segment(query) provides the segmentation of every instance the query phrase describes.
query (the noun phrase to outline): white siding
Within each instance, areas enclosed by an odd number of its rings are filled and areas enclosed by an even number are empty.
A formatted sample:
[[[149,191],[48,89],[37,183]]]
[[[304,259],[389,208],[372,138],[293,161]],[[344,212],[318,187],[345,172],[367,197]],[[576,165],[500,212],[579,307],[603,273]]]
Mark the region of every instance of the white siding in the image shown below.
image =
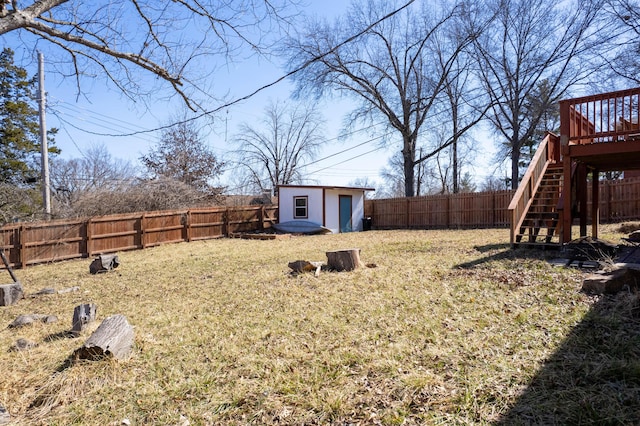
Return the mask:
[[[323,188],[311,188],[302,186],[300,187],[283,187],[279,188],[278,200],[279,208],[279,222],[285,222],[294,220],[294,197],[303,196],[308,196],[308,218],[304,219],[323,225]]]
[[[330,229],[335,233],[340,232],[339,219],[339,195],[348,195],[352,197],[352,216],[351,218],[353,231],[362,231],[362,220],[364,216],[364,191],[360,190],[336,189],[329,189],[325,190],[326,222],[325,226]]]
[[[320,224],[330,229],[335,233],[340,233],[339,216],[339,195],[347,195],[352,197],[352,216],[351,218],[353,231],[362,231],[362,220],[364,216],[364,198],[365,191],[360,189],[346,188],[331,188],[299,186],[294,187],[280,187],[278,200],[279,208],[279,222],[285,222],[294,220],[294,197],[304,196],[308,197],[308,218],[304,219]]]

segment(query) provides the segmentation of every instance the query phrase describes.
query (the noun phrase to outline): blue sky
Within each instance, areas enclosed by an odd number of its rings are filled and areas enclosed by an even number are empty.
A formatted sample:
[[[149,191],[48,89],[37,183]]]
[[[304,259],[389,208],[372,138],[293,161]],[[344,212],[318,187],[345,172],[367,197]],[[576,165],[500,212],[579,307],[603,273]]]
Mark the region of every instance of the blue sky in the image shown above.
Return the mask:
[[[137,105],[118,92],[85,81],[83,96],[78,98],[74,81],[49,72],[45,53],[45,69],[48,110],[47,126],[60,128],[55,144],[62,149],[62,158],[75,158],[83,156],[92,145],[104,144],[114,158],[126,159],[135,164],[141,155],[146,154],[158,139],[159,133],[145,133],[126,137],[102,136],[97,134],[117,134],[139,132],[167,124],[174,116],[182,111],[182,106],[177,98],[171,102],[159,101],[148,109],[143,105]],[[305,174],[313,183],[325,185],[345,185],[357,178],[367,178],[371,181],[382,182],[379,173],[396,150],[400,149],[399,144],[383,149],[364,132],[360,132],[344,140],[339,140],[345,114],[351,109],[352,101],[331,99],[319,102],[320,108],[327,122],[326,137],[329,141],[314,163],[308,166]],[[292,87],[289,82],[285,81],[263,91],[249,99],[233,106],[215,116],[213,130],[205,134],[207,145],[224,160],[233,148],[229,141],[242,122],[254,123],[262,117],[265,106],[271,101],[288,99]],[[231,99],[243,97],[264,85],[273,82],[284,74],[284,70],[264,60],[253,59],[245,61],[235,61],[215,74],[215,90]],[[330,20],[346,11],[348,2],[340,0],[310,0],[307,12]],[[221,178],[221,183],[233,186],[231,169]],[[475,170],[481,180],[490,173],[488,165]],[[485,141],[482,152],[491,151],[491,141]],[[35,74],[37,69],[28,69],[30,74]],[[216,104],[207,109],[215,109]],[[3,37],[13,37],[9,34]]]

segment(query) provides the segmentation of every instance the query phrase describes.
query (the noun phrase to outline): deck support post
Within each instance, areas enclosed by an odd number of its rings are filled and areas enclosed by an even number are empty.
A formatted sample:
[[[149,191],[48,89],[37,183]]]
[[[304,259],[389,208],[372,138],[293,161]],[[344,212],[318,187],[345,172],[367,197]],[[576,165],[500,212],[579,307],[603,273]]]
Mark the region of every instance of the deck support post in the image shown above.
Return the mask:
[[[576,190],[579,203],[579,215],[580,237],[587,237],[587,220],[588,216],[587,211],[587,195],[588,191],[587,172],[587,167],[585,163],[579,161],[578,166],[577,175],[577,186]]]
[[[591,207],[592,231],[591,233],[593,238],[598,238],[599,216],[599,208],[600,204],[599,197],[599,169],[592,169],[592,205]]]
[[[572,213],[572,207],[571,172],[572,166],[570,157],[568,154],[568,145],[566,154],[563,155],[563,183],[562,194],[563,200],[561,218],[561,237],[560,239],[561,245],[571,241]]]

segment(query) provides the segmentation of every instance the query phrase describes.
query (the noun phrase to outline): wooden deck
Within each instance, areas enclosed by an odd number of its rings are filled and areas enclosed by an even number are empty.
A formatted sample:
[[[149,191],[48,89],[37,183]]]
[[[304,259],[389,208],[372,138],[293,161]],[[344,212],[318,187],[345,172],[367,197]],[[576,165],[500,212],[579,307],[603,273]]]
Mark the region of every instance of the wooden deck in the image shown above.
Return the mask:
[[[535,223],[530,212],[531,208],[537,204],[538,192],[544,175],[549,167],[562,167],[562,182],[558,186],[559,196],[557,205],[547,207],[540,217],[559,216],[559,223],[553,235],[558,234],[560,245],[572,240],[571,229],[575,219],[579,221],[580,237],[587,236],[587,223],[591,221],[591,236],[597,239],[599,220],[599,179],[602,172],[640,170],[640,88],[636,88],[585,97],[560,101],[560,136],[550,135],[540,144],[539,153],[534,158],[523,178],[509,208],[512,214],[511,225],[511,245],[515,246],[524,243],[523,238],[526,231],[534,240],[528,242],[535,244],[540,229],[528,224]],[[590,194],[593,201],[588,209],[587,199]]]

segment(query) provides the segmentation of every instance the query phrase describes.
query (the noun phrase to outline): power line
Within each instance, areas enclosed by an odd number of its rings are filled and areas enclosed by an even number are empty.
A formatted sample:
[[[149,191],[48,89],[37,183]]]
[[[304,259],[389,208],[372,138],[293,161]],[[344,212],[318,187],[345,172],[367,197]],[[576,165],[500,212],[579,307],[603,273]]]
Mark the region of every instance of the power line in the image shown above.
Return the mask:
[[[161,126],[152,129],[135,131],[128,133],[113,134],[90,132],[89,133],[99,136],[112,137],[124,137],[133,136],[145,133],[151,133],[162,130],[168,129],[176,125],[187,123],[215,113],[249,99],[261,92],[276,85],[307,68],[312,64],[333,53],[345,45],[349,44],[369,31],[381,23],[409,7],[416,0],[410,0],[397,9],[389,13],[372,23],[362,30],[339,43],[335,47],[308,60],[298,67],[290,71],[273,81],[262,86],[247,94],[215,108],[190,118],[173,123],[169,125]]]
[[[378,147],[374,149],[369,151],[355,156],[344,160],[329,166],[310,172],[312,174],[329,169],[336,166],[347,162],[368,154],[378,151],[378,150],[386,148],[387,147]]]

